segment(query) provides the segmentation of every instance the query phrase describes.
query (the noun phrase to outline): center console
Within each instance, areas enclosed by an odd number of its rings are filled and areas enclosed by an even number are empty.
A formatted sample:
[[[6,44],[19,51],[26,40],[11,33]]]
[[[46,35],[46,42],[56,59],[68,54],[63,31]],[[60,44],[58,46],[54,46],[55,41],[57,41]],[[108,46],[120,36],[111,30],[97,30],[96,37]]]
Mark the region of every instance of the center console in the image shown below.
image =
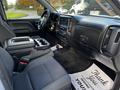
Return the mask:
[[[4,46],[5,49],[11,54],[15,55],[16,56],[20,56],[29,55],[33,49],[40,50],[48,49],[50,45],[48,41],[42,38],[40,38],[32,39],[32,38],[28,36],[23,36],[25,37],[15,37],[5,41]]]

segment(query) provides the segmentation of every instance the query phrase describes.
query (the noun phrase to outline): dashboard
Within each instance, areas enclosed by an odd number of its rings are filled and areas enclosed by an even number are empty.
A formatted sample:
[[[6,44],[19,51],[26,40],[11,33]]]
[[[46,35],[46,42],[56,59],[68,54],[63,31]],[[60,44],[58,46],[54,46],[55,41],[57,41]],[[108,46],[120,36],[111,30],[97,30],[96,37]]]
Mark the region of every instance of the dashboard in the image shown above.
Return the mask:
[[[72,37],[74,42],[75,43],[79,45],[80,45],[84,46],[88,48],[92,51],[95,51],[105,55],[111,57],[115,56],[118,51],[119,46],[120,42],[120,23],[119,19],[107,18],[103,17],[87,16],[77,16],[73,18],[77,20],[77,24],[76,22],[74,32]]]
[[[120,21],[117,19],[107,18],[103,17],[83,16],[72,16],[60,15],[58,18],[57,26],[56,30],[56,34],[57,36],[62,42],[66,43],[71,42],[68,44],[74,44],[78,49],[82,47],[79,46],[82,46],[86,48],[92,50],[90,51],[95,51],[99,52],[108,56],[114,56],[117,52],[119,46],[120,40]]]
[[[117,18],[100,17],[94,16],[83,16],[81,15],[77,16],[73,16],[59,15],[57,19],[56,31],[56,35],[59,39],[62,42],[69,45],[73,48],[77,50],[83,51],[86,55],[89,55],[96,60],[109,67],[112,69],[114,69],[114,67],[113,67],[115,64],[115,67],[119,66],[119,60],[115,60],[111,57],[115,57],[118,53],[120,49],[119,44],[120,46],[120,20]],[[115,63],[113,66],[113,63],[111,62],[114,62]]]

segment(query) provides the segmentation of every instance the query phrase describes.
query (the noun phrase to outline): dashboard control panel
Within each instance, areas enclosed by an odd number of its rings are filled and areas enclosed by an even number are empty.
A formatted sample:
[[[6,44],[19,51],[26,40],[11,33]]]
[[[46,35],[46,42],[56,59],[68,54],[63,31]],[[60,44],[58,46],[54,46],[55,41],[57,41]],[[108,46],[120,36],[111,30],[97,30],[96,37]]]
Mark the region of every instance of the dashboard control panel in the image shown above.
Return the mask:
[[[72,29],[72,18],[69,16],[67,16],[61,15],[59,18],[57,29],[57,33],[56,31],[57,35],[57,36],[61,41],[66,42],[67,40],[68,37],[69,39],[70,32]]]

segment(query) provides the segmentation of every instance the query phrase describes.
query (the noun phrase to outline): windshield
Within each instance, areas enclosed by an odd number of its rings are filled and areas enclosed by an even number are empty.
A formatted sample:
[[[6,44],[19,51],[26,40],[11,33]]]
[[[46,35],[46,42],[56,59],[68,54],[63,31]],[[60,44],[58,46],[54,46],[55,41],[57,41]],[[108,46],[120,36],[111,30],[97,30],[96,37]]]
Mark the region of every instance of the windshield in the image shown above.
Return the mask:
[[[60,14],[64,14],[77,15],[89,15],[104,16],[118,16],[114,11],[110,4],[105,0],[48,0],[48,1]]]

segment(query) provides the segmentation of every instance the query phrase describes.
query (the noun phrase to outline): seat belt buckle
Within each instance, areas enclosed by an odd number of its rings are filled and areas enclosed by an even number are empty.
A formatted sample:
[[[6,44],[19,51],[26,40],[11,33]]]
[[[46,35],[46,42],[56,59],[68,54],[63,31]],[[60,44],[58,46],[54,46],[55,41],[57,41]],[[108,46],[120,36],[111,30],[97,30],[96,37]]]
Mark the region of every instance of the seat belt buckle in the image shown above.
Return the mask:
[[[28,65],[29,63],[29,61],[25,60],[20,60],[19,64],[24,65]]]
[[[18,69],[17,70],[18,72],[22,72],[29,63],[29,61],[24,59],[21,59],[18,65]]]

